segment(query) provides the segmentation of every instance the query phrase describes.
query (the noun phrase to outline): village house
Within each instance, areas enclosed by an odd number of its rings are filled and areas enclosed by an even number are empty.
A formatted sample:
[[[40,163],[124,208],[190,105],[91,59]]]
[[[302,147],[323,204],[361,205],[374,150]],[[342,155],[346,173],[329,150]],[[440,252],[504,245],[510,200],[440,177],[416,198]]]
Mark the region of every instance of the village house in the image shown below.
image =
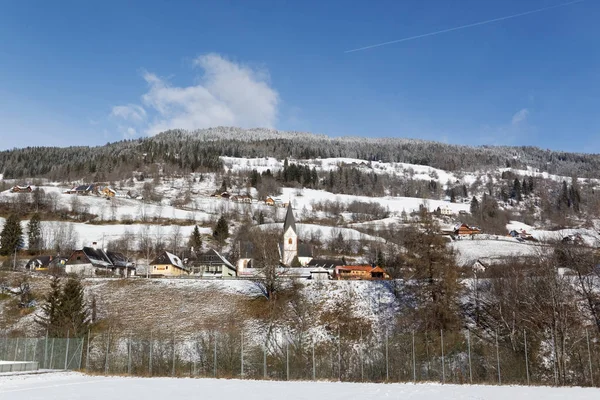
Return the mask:
[[[274,206],[275,204],[275,199],[274,199],[271,197],[267,197],[265,200],[265,204],[270,206]]]
[[[32,190],[31,186],[27,185],[29,186],[16,186],[12,187],[10,191],[13,193],[27,193],[32,192]]]
[[[169,252],[164,251],[151,262],[149,266],[149,271],[151,276],[159,276],[172,277],[188,275],[189,273],[189,268],[183,264],[182,260],[177,256]]]
[[[345,265],[335,267],[333,278],[337,280],[377,280],[390,279],[389,275],[379,266],[365,265]]]
[[[455,214],[448,206],[442,206],[437,208],[437,212],[442,216],[451,216]]]
[[[93,247],[84,247],[80,250],[74,251],[65,264],[65,272],[89,277],[103,275],[116,275],[126,277],[135,275],[135,266],[122,253],[106,251],[96,247],[94,242]]]
[[[91,194],[98,194],[98,188],[93,184],[84,184],[86,185],[81,185],[74,187],[71,189],[66,191],[67,194],[88,195]]]
[[[211,249],[204,253],[200,254],[192,267],[190,267],[190,273],[193,275],[200,275],[204,278],[227,278],[236,277],[237,273],[236,267],[231,264],[228,260],[215,250]]]
[[[330,272],[326,269],[322,267],[318,267],[316,268],[311,270],[310,273],[310,279],[313,280],[322,281],[331,279]]]
[[[115,190],[107,186],[101,191],[101,195],[105,197],[115,197],[117,193]]]
[[[343,260],[335,259],[317,259],[315,258],[310,261],[307,265],[308,267],[319,268],[324,268],[332,271],[336,268],[334,267],[345,265],[345,263]]]
[[[25,270],[36,271],[47,271],[52,268],[64,268],[67,260],[68,259],[63,257],[57,256],[53,256],[44,255],[31,258],[25,266]]]
[[[469,236],[482,233],[480,229],[476,227],[471,227],[464,223],[462,223],[454,228],[454,234],[460,237],[463,236]]]

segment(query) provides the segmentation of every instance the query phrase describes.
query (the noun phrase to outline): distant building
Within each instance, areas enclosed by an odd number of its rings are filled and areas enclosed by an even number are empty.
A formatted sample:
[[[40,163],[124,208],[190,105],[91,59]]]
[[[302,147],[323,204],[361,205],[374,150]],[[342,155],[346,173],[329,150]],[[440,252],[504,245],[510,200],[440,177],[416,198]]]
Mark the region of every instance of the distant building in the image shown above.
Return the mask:
[[[98,194],[98,188],[93,184],[84,184],[86,185],[81,185],[74,187],[66,192],[68,194],[86,195],[93,194]]]
[[[454,228],[454,234],[460,236],[469,236],[482,233],[480,229],[476,227],[471,227],[464,223],[459,225]]]
[[[32,271],[47,271],[52,268],[64,268],[67,260],[67,258],[56,256],[43,255],[31,258],[25,266],[25,269]]]
[[[190,273],[194,275],[200,275],[205,278],[225,278],[236,277],[237,273],[236,267],[232,264],[223,256],[215,250],[211,249],[204,253],[200,254],[195,262],[193,267],[190,268]]]
[[[294,216],[291,204],[288,204],[283,230],[283,241],[280,247],[280,255],[282,264],[290,267],[293,263],[296,258],[300,266],[306,266],[312,259],[312,250],[310,246],[303,243],[299,243]]]
[[[331,278],[330,273],[328,270],[322,267],[318,267],[316,268],[311,270],[310,273],[310,279],[313,280],[321,281],[328,280]]]
[[[177,256],[169,252],[164,251],[151,262],[149,267],[150,269],[150,274],[153,276],[161,276],[170,277],[188,275],[189,273],[189,269],[183,263],[181,259]]]
[[[121,253],[108,251],[95,247],[95,242],[93,247],[84,247],[80,250],[74,251],[65,264],[65,272],[77,274],[83,276],[113,275],[117,275],[126,277],[135,275],[135,265],[129,261],[126,256]]]
[[[13,193],[20,193],[24,192],[27,193],[32,192],[32,190],[31,186],[27,185],[29,186],[16,186],[12,187],[10,191]]]
[[[337,280],[375,280],[390,279],[389,275],[379,266],[363,265],[346,265],[342,266],[335,267],[333,278]]]

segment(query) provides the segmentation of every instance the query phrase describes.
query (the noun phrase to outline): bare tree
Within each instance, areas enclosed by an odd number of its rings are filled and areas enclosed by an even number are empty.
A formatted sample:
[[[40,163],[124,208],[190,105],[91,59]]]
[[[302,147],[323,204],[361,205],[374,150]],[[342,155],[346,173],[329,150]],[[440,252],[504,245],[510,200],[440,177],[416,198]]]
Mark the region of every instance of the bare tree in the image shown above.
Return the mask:
[[[254,257],[253,260],[253,267],[257,269],[257,274],[254,280],[255,285],[258,287],[262,295],[268,300],[274,300],[277,294],[282,288],[282,276],[279,270],[280,262],[280,256],[278,248],[280,238],[280,234],[275,231],[263,231],[255,235],[252,241]]]

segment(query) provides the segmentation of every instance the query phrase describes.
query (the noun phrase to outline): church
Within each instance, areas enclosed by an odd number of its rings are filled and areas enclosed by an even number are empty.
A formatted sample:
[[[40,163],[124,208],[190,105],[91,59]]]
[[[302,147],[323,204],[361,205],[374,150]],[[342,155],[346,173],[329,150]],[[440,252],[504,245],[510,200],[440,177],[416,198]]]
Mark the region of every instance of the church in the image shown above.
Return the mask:
[[[296,224],[292,208],[291,201],[288,205],[283,228],[283,240],[279,247],[281,263],[286,266],[306,266],[312,259],[312,248],[307,244],[301,243],[298,238]]]

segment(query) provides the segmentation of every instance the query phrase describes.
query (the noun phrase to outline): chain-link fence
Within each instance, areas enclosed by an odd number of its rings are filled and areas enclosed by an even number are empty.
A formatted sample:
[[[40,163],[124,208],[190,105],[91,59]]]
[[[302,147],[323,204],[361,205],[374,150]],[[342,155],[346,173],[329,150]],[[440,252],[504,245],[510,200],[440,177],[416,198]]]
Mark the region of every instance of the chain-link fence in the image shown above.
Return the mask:
[[[325,380],[382,382],[435,381],[458,384],[467,383],[596,386],[600,383],[600,342],[598,337],[587,333],[566,340],[557,347],[551,342],[517,331],[510,337],[477,334],[467,331],[456,332],[394,333],[375,335],[356,335],[342,332],[317,340],[307,334],[286,335],[272,333],[266,337],[237,331],[205,331],[183,338],[172,335],[150,334],[146,337],[130,336],[107,332],[87,336],[67,343],[66,339],[26,339],[30,344],[23,343],[23,339],[10,339],[0,350],[0,354],[9,359],[29,357],[50,368],[80,369],[96,373],[144,376],[178,376],[292,380]]]
[[[37,362],[40,369],[59,369],[72,370],[81,369],[83,352],[84,338],[45,338],[6,338],[0,339],[0,360],[7,361],[24,361]]]

